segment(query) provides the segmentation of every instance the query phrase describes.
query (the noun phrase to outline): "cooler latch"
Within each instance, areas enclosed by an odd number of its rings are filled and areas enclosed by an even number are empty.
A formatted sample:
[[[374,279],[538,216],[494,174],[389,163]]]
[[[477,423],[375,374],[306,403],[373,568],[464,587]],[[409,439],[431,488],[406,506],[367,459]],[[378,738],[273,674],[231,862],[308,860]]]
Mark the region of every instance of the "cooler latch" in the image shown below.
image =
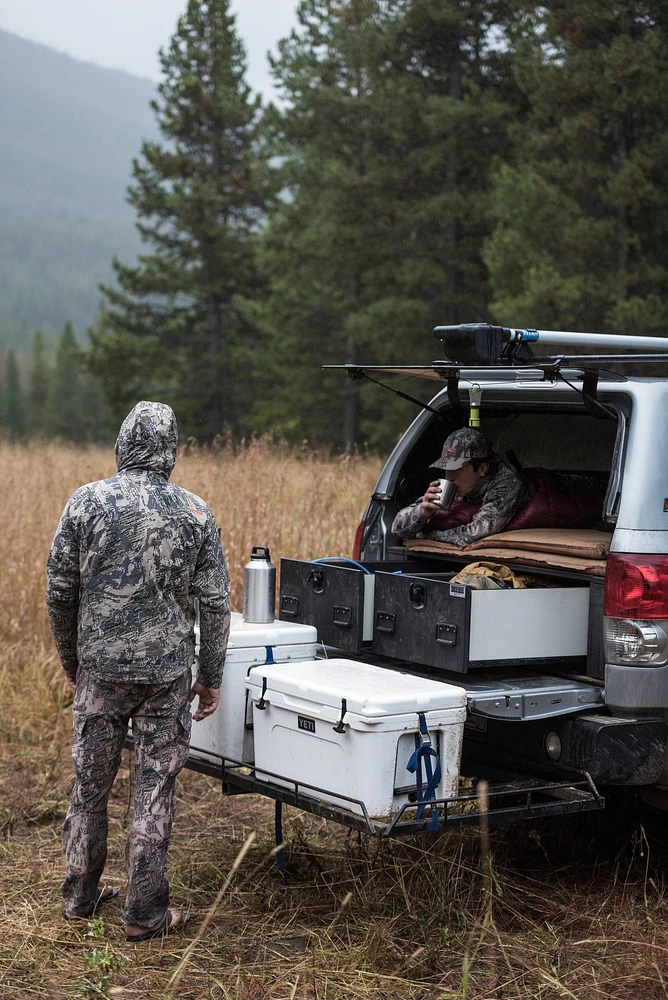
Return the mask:
[[[262,683],[261,695],[256,706],[257,710],[261,710],[262,711],[266,710],[267,705],[266,703],[265,696],[267,689],[267,678],[263,676]]]
[[[333,727],[333,731],[339,734],[343,734],[345,730],[344,718],[347,712],[347,701],[344,697],[341,702],[341,713],[340,718],[337,724]]]

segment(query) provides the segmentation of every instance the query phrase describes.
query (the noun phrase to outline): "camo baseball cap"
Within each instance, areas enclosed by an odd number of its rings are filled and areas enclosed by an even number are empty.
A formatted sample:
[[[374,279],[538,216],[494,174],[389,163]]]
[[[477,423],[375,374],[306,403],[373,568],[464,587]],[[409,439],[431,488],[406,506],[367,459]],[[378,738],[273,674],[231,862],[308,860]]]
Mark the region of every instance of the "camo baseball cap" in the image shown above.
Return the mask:
[[[491,459],[494,453],[491,442],[478,430],[464,427],[452,432],[445,440],[440,458],[435,461],[429,468],[435,471],[454,471],[460,469],[472,459]]]

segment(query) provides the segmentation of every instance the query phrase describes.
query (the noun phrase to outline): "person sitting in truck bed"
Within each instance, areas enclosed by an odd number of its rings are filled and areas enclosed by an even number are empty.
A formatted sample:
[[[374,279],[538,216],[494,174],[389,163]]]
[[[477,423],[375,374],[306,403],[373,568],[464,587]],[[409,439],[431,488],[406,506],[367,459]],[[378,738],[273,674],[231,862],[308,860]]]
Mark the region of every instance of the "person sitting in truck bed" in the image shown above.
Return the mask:
[[[462,428],[451,433],[444,442],[441,456],[429,468],[438,476],[455,482],[458,488],[457,499],[481,505],[468,522],[442,530],[430,526],[430,519],[438,513],[441,519],[448,517],[433,502],[441,495],[437,478],[431,482],[425,494],[413,504],[399,511],[392,525],[392,531],[399,539],[426,538],[463,547],[485,537],[500,532],[527,503],[534,491],[529,481],[518,471],[496,454],[490,441],[478,429]]]

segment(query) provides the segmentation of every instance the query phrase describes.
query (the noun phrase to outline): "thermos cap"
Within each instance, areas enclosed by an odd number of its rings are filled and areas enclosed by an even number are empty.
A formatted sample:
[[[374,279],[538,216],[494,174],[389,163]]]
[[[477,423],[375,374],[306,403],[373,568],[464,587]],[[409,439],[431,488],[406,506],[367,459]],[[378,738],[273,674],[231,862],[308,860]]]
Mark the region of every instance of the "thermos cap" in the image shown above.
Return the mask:
[[[270,561],[270,551],[268,547],[259,546],[255,546],[252,548],[251,559],[257,560]]]

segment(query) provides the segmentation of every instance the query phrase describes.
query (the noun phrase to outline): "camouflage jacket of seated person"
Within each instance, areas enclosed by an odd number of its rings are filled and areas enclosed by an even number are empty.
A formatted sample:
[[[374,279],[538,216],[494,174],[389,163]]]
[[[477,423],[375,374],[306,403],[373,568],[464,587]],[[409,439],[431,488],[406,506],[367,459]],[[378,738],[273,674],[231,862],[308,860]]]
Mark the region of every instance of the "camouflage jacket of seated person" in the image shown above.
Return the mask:
[[[415,503],[400,510],[394,519],[391,530],[399,539],[423,538],[450,543],[462,547],[493,534],[500,532],[527,503],[531,495],[531,489],[522,476],[511,466],[500,459],[492,463],[490,474],[481,480],[465,498],[466,502],[481,503],[480,508],[469,523],[445,530],[425,530],[431,515],[422,513],[420,506],[423,498],[419,498]]]

